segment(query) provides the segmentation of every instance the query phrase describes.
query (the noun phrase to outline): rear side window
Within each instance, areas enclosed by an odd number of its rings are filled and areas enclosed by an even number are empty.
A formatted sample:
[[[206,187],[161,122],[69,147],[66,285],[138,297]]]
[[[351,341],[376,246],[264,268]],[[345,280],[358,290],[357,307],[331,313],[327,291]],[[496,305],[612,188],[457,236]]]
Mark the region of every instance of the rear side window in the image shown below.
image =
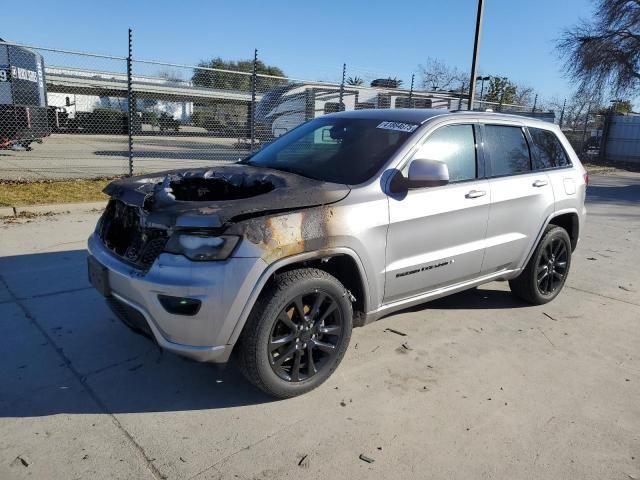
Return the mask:
[[[453,125],[440,128],[431,134],[415,155],[424,158],[441,161],[447,164],[450,180],[452,182],[456,182],[474,179],[476,178],[476,155],[474,131],[472,125]]]
[[[483,139],[485,152],[488,153],[491,163],[491,172],[492,176],[500,176],[516,174],[531,171],[530,154],[528,144],[524,135],[522,128],[513,126],[485,125]]]
[[[529,128],[529,132],[532,140],[532,148],[534,155],[534,165],[535,169],[543,169],[563,167],[572,165],[565,151],[557,137],[553,132],[547,130],[535,128]]]

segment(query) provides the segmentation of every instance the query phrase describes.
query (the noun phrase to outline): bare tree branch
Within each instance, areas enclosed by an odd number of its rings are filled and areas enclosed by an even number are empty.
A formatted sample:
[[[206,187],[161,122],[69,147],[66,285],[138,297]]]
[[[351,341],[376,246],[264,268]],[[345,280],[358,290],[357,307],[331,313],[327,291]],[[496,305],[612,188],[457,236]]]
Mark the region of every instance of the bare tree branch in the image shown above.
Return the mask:
[[[419,65],[419,69],[422,79],[422,87],[433,90],[444,90],[459,89],[464,82],[468,82],[467,75],[455,67],[451,67],[441,60],[429,57],[424,64]]]
[[[625,93],[632,94],[640,93],[640,0],[597,0],[595,18],[590,22],[583,22],[565,31],[557,44],[557,48],[566,61],[567,75],[577,82],[583,90],[599,91],[609,90],[616,95]]]

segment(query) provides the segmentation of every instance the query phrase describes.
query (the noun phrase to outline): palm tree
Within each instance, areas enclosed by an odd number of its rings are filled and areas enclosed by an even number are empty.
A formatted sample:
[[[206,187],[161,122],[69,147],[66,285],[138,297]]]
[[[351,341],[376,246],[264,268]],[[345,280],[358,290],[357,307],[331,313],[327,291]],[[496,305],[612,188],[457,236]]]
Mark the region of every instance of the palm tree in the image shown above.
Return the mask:
[[[346,84],[352,86],[361,86],[364,84],[364,80],[360,77],[356,76],[354,77],[348,77],[346,81]]]

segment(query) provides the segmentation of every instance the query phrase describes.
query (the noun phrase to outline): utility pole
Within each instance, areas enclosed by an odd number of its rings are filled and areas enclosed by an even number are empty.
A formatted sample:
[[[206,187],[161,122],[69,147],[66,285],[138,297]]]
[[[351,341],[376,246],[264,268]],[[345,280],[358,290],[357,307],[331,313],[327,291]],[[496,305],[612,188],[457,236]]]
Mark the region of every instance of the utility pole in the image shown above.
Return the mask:
[[[468,110],[472,110],[475,99],[475,90],[477,71],[477,64],[480,42],[483,12],[484,4],[484,0],[478,0],[478,6],[477,13],[475,34],[473,55],[470,82],[470,87],[468,106]]]

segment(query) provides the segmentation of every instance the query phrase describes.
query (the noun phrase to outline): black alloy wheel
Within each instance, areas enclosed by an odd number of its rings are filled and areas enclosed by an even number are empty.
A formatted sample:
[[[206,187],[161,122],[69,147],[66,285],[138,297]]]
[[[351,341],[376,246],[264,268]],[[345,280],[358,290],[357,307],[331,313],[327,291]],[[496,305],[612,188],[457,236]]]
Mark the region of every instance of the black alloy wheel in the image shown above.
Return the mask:
[[[518,277],[509,280],[510,289],[515,295],[529,303],[539,305],[547,303],[555,298],[561,291],[567,279],[571,263],[572,245],[570,237],[564,228],[550,223],[546,229],[527,264]]]
[[[557,238],[551,238],[541,251],[539,258],[536,272],[538,289],[542,295],[549,295],[555,292],[564,282],[567,271],[568,261],[568,250],[564,240]]]
[[[314,292],[298,295],[280,312],[272,328],[269,341],[269,353],[272,370],[282,379],[291,382],[299,382],[311,378],[328,365],[332,364],[334,359],[337,354],[342,334],[342,316],[336,300],[327,292],[316,290]]]
[[[339,365],[349,345],[353,322],[352,295],[337,278],[325,271],[315,268],[299,268],[277,274],[271,283],[267,286],[254,306],[244,327],[235,350],[240,370],[249,381],[269,395],[279,398],[288,398],[302,394],[317,387],[327,380]]]

